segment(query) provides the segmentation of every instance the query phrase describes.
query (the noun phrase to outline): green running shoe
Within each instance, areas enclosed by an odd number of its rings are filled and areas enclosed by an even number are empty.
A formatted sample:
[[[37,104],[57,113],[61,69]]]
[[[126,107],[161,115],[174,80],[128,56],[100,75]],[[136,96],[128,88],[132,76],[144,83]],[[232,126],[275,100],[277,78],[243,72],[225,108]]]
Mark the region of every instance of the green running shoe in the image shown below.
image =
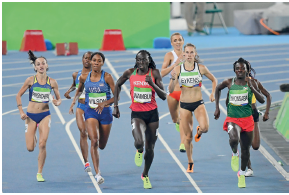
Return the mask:
[[[182,143],[181,142],[179,149],[180,152],[186,152],[185,145]]]
[[[175,123],[175,127],[178,132],[180,132],[179,125],[178,123]]]
[[[231,167],[234,172],[238,172],[239,168],[239,155],[237,156],[232,156],[231,163]]]
[[[135,156],[135,162],[136,166],[140,167],[142,165],[143,157],[142,159],[143,153],[144,152],[140,153],[139,153],[137,149]]]
[[[147,176],[143,177],[143,175],[141,175],[141,179],[143,180],[144,184],[144,189],[151,189],[152,187],[151,182],[150,184],[149,177]]]
[[[238,175],[238,187],[241,188],[245,188],[246,187],[245,180],[245,175],[240,175],[238,171],[237,177]]]
[[[37,181],[40,182],[44,182],[45,180],[42,176],[42,174],[41,173],[37,173]]]

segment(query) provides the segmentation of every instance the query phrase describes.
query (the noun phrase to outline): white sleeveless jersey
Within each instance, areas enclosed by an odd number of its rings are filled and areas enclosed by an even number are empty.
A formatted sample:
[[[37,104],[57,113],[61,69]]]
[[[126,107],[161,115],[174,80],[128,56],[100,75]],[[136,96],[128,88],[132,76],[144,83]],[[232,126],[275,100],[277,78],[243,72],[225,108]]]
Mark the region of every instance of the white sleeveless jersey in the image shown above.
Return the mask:
[[[178,77],[180,87],[201,87],[202,83],[202,76],[199,70],[198,62],[197,64],[195,61],[195,65],[194,70],[189,71],[185,70],[185,67],[184,62],[181,66],[179,77],[179,79]]]

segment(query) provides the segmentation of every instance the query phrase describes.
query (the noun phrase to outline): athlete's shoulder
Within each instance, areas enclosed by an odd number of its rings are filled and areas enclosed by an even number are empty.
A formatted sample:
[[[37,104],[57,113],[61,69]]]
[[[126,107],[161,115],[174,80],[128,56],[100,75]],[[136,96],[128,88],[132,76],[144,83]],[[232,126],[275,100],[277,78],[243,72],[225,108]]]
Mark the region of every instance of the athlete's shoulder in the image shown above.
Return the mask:
[[[78,73],[79,72],[73,72],[72,77],[75,78],[77,77]]]
[[[31,76],[27,78],[24,83],[30,85],[31,85],[35,82],[34,81],[35,76]]]
[[[112,77],[112,75],[110,73],[106,72],[104,74],[105,79],[106,78]]]

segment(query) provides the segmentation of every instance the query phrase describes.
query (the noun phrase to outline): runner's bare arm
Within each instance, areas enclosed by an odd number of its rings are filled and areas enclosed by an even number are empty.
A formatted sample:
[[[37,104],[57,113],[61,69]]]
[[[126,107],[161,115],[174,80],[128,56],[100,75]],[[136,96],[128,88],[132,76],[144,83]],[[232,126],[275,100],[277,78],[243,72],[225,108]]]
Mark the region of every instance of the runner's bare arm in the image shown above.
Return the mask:
[[[208,69],[206,66],[199,64],[200,72],[201,74],[206,76],[208,79],[212,81],[212,91],[210,97],[211,102],[212,102],[216,99],[214,97],[216,86],[218,82],[216,78],[214,76]]]
[[[180,68],[179,67],[175,67],[173,71],[171,72],[172,78],[170,80],[169,87],[169,91],[171,94],[174,90],[176,84],[177,86],[178,80],[177,78],[180,72]]]
[[[21,97],[25,92],[32,84],[33,82],[34,76],[30,76],[32,77],[28,77],[25,81],[23,85],[19,91],[16,96],[17,107],[18,107],[20,114],[22,120],[25,120],[27,117],[22,108],[22,104]]]
[[[112,92],[112,94],[114,94],[115,88],[115,84],[112,76],[110,75],[112,74],[106,73],[105,74],[105,82],[109,85]],[[104,105],[109,105],[113,103],[114,101],[114,97],[110,97],[112,98],[104,102],[106,104]]]
[[[249,86],[251,90],[254,94],[258,102],[260,102],[262,105],[265,101],[265,99],[261,92],[260,92],[256,89],[258,89],[258,87],[252,79],[248,77],[246,77],[246,81],[248,82],[248,86]],[[255,84],[252,84],[253,83]],[[254,86],[255,85],[257,86]]]
[[[74,72],[72,75],[73,79],[73,82],[71,86],[66,92],[64,95],[67,99],[71,99],[71,96],[70,98],[69,93],[75,90],[76,88],[76,83],[75,83],[78,72]]]
[[[227,79],[225,80],[216,86],[215,94],[215,98],[216,108],[214,115],[216,120],[219,118],[220,114],[219,105],[219,101],[221,94],[221,90],[222,90],[226,87],[230,88],[228,87],[230,87],[230,83],[233,82],[229,79]]]
[[[271,100],[272,98],[270,94],[263,86],[259,81],[257,81],[258,85],[258,87],[261,91],[263,95],[264,94],[266,98],[266,108],[265,115],[263,117],[263,121],[267,121],[269,118],[269,111],[271,104]]]
[[[54,79],[50,78],[51,84],[51,86],[53,90],[56,97],[56,100],[53,95],[52,98],[53,96],[53,100],[52,101],[55,106],[59,106],[61,104],[61,100],[59,91],[57,81]]]
[[[146,82],[148,82],[154,89],[159,97],[163,100],[167,99],[166,98],[166,91],[165,93],[162,81],[162,78],[158,69],[154,69],[153,68],[152,73],[155,79],[155,83],[152,82],[151,76],[147,75],[146,78]]]

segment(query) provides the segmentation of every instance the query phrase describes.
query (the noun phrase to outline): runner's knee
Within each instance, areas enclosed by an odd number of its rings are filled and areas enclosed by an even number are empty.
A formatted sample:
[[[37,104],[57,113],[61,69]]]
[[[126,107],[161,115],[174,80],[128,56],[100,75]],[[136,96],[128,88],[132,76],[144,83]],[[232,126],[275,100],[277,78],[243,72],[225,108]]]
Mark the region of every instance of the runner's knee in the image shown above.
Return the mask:
[[[138,149],[143,148],[144,144],[142,140],[135,140],[135,145],[136,149]]]
[[[91,147],[97,148],[99,145],[99,140],[96,138],[91,138]]]
[[[207,133],[208,131],[209,125],[207,124],[205,125],[200,125],[200,129],[202,133]]]
[[[39,144],[39,148],[40,150],[44,150],[46,147],[46,141],[40,141]]]
[[[30,152],[33,152],[34,151],[34,147],[33,146],[29,146],[28,148],[27,146],[27,150]]]

